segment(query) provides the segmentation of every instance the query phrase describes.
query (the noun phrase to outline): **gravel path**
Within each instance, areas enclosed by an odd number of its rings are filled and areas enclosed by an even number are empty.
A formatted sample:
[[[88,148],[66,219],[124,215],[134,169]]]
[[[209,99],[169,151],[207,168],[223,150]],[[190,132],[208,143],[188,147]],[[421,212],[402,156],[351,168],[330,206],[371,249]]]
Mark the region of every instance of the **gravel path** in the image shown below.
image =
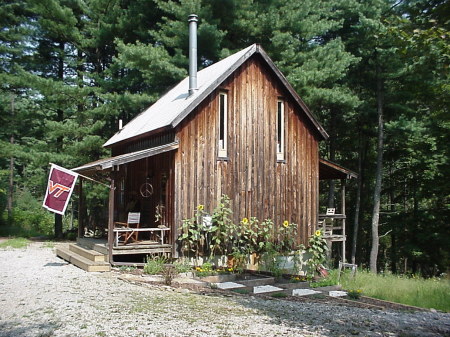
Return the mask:
[[[21,336],[153,336],[157,337],[170,336],[379,336],[450,336],[450,314],[425,312],[409,313],[390,311],[381,311],[342,306],[272,300],[243,296],[200,295],[182,290],[165,290],[158,287],[137,285],[119,280],[117,273],[87,273],[56,257],[52,249],[40,243],[33,243],[26,249],[0,250],[0,336],[16,337]]]

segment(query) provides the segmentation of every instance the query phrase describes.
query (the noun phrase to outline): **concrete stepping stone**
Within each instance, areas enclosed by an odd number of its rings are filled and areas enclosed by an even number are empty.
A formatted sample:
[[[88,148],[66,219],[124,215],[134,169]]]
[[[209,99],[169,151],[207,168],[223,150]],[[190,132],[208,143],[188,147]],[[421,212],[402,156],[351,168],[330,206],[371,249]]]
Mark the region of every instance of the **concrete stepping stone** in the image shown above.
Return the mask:
[[[233,282],[222,282],[218,283],[211,283],[215,285],[216,285],[218,289],[226,290],[227,289],[234,289],[243,288],[247,287],[245,285]]]
[[[293,289],[292,294],[294,296],[304,296],[316,294],[320,294],[322,292],[310,289],[302,288],[298,288],[300,289]]]
[[[336,297],[342,297],[347,296],[347,292],[343,291],[330,291],[329,294],[329,296]]]
[[[267,293],[272,292],[281,291],[284,289],[270,285],[263,285],[261,286],[256,286],[253,288],[253,292],[254,294]]]

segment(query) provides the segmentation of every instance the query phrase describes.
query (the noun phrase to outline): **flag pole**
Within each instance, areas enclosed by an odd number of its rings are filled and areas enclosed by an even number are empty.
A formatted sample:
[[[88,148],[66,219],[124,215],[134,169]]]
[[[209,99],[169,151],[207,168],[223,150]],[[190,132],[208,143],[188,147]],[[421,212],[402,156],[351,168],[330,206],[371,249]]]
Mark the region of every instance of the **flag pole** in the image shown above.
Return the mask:
[[[109,188],[110,189],[115,189],[115,187],[112,187],[112,186],[101,182],[93,179],[87,176],[83,175],[79,173],[76,173],[80,176],[91,181],[102,185]]]
[[[109,188],[110,189],[115,189],[115,187],[111,187],[111,185],[106,184],[89,177],[81,174],[77,172],[75,172],[77,175],[82,177],[93,182],[97,183]],[[59,166],[59,165],[52,163],[48,163],[51,165],[55,165]],[[73,170],[68,170],[71,171]]]

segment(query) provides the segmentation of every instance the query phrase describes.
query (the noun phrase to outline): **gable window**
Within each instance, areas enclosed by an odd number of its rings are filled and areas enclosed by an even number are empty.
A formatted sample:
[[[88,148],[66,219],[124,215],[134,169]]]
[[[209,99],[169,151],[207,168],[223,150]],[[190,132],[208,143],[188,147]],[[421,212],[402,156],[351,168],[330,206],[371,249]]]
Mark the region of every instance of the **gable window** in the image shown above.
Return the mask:
[[[218,157],[227,157],[227,118],[228,120],[227,113],[227,93],[223,92],[219,92],[219,113],[218,120],[219,118],[218,135]]]
[[[284,113],[284,102],[282,99],[278,99],[277,104],[277,142],[276,146],[277,152],[277,160],[282,162],[285,158],[284,157],[285,130]]]

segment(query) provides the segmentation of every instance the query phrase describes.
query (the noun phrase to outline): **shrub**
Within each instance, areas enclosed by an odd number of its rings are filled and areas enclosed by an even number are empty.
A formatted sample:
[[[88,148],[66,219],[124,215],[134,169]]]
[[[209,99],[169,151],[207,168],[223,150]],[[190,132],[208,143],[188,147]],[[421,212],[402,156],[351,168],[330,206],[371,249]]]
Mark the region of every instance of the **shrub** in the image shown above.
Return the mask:
[[[146,263],[144,267],[144,273],[151,275],[160,274],[162,273],[164,266],[164,264],[168,261],[163,257],[158,256],[156,257],[148,257]]]
[[[164,282],[165,284],[170,286],[171,285],[173,280],[178,274],[174,265],[170,264],[165,264],[167,265],[163,265],[162,271],[163,279],[164,277]]]
[[[16,194],[15,204],[12,213],[11,223],[7,226],[1,226],[0,231],[0,235],[9,236],[14,236],[31,237],[41,235],[46,235],[48,236],[53,234],[54,222],[54,215],[43,208],[41,202],[34,198],[28,190],[24,189]]]
[[[361,289],[357,289],[355,290],[351,290],[347,291],[348,297],[352,299],[356,299],[355,300],[359,299],[362,294],[362,290]]]
[[[175,261],[173,264],[177,273],[185,273],[191,271],[192,269],[191,265],[186,261]]]

